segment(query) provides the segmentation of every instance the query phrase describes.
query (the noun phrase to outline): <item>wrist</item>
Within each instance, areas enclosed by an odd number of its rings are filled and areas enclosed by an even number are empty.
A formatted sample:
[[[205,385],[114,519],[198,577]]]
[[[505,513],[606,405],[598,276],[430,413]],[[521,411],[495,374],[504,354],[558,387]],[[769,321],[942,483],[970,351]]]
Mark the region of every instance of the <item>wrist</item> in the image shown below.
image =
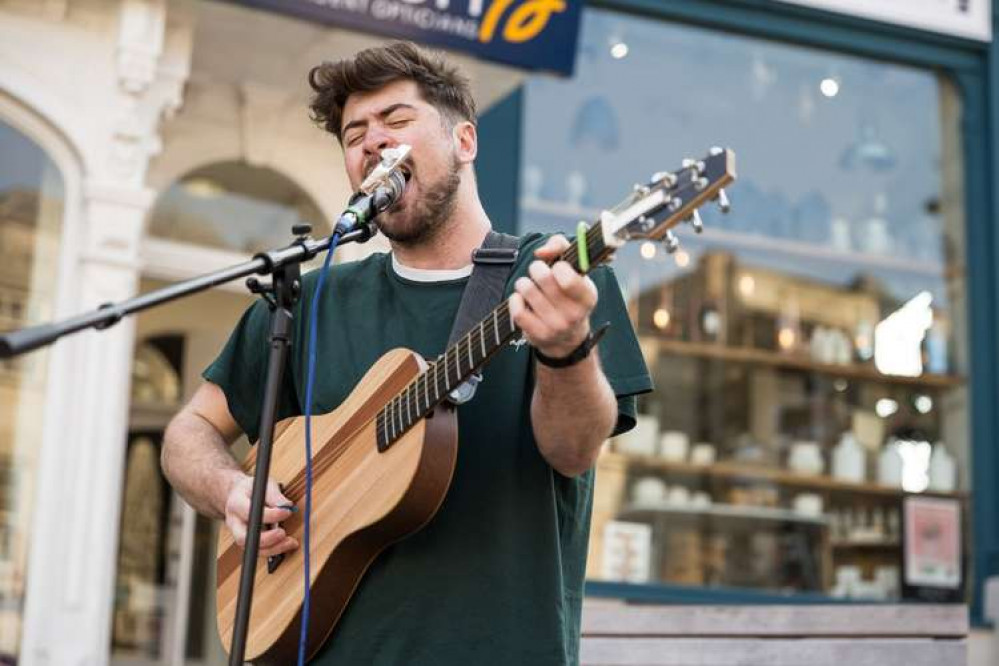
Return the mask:
[[[216,498],[215,507],[219,514],[224,517],[225,516],[228,499],[236,485],[246,478],[251,478],[240,469],[222,469],[215,475],[216,479],[213,484],[218,490]]]
[[[588,320],[584,320],[577,330],[574,331],[563,339],[553,343],[544,345],[532,345],[534,350],[548,357],[555,358],[561,358],[569,355],[588,339],[591,331]]]
[[[539,364],[552,368],[559,369],[571,367],[587,359],[609,327],[609,322],[594,331],[588,331],[584,338],[573,348],[567,352],[557,356],[553,355],[534,347],[534,356]]]

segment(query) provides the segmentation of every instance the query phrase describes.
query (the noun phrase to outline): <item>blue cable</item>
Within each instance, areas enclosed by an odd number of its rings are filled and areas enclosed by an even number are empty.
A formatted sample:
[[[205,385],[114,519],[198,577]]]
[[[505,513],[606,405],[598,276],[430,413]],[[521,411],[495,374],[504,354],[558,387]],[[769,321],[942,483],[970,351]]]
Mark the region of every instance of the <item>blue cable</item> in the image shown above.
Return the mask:
[[[339,227],[332,233],[331,242],[324,261],[312,300],[309,319],[308,362],[305,407],[305,443],[306,449],[305,456],[306,488],[303,538],[304,558],[304,595],[297,665],[305,666],[310,608],[310,562],[311,558],[310,537],[310,529],[312,505],[312,449],[311,426],[312,401],[317,355],[317,319],[320,297],[333,255],[342,232]]]

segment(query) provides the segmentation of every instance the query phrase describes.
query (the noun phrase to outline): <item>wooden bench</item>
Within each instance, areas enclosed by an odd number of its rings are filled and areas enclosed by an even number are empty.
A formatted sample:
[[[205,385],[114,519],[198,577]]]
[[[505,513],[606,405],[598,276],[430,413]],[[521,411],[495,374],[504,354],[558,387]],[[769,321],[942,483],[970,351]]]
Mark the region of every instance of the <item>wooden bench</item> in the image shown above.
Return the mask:
[[[820,605],[714,606],[690,605],[656,606],[588,599],[584,605],[582,625],[581,666],[966,666],[967,660],[968,609],[961,605]]]

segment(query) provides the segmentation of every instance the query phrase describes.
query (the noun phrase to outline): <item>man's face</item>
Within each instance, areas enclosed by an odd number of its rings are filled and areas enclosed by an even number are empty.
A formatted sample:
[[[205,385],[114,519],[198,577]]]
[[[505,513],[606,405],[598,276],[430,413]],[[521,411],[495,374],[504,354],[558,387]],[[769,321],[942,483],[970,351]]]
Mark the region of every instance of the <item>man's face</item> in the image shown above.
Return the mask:
[[[409,182],[401,199],[378,217],[377,225],[390,240],[403,245],[414,245],[433,237],[449,219],[456,201],[462,163],[454,133],[448,129],[439,111],[421,98],[417,85],[411,81],[404,80],[394,82],[376,91],[352,94],[347,101],[343,113],[342,136],[346,168],[352,188],[356,190],[365,177],[380,161],[382,149],[409,144],[413,148],[404,165],[411,172]]]

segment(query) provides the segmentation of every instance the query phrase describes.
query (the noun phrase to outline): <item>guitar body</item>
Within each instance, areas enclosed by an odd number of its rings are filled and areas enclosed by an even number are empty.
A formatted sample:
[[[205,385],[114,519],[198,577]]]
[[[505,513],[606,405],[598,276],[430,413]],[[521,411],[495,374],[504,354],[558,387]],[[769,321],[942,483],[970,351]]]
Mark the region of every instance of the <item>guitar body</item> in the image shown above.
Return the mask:
[[[328,638],[369,565],[384,548],[424,526],[439,509],[453,476],[457,453],[457,419],[455,410],[444,403],[418,422],[383,453],[376,448],[376,415],[388,402],[428,365],[418,354],[405,349],[395,349],[380,358],[341,406],[330,413],[313,417],[313,515],[311,536],[311,605],[308,653],[310,659]],[[300,509],[281,525],[301,545],[269,573],[266,558],[258,559],[245,658],[256,664],[292,664],[296,661],[302,609],[304,540],[304,416],[285,420],[276,425],[270,475]],[[227,650],[231,647],[243,553],[227,529],[221,529],[217,547],[217,618],[220,637]],[[256,460],[252,451],[243,468],[251,474]]]

